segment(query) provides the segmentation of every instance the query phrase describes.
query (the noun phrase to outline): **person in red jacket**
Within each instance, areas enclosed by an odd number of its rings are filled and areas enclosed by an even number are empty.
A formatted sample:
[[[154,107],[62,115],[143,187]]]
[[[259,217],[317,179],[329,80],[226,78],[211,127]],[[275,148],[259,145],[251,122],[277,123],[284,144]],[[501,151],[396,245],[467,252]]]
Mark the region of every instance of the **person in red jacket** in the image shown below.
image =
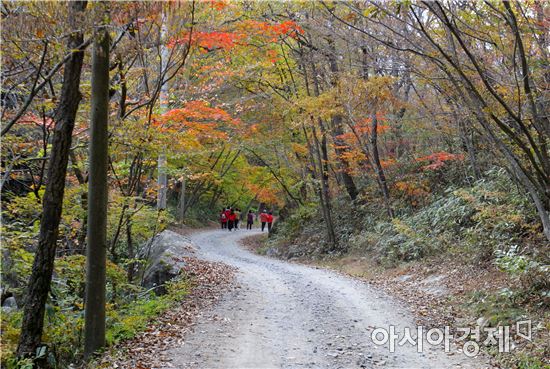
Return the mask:
[[[273,220],[274,219],[271,211],[267,215],[267,222],[268,232],[271,232]]]
[[[228,221],[228,229],[230,232],[234,228],[237,216],[236,216],[235,212],[231,209],[229,214]]]
[[[265,209],[264,209],[260,215],[261,229],[263,233],[265,227],[267,223],[268,215]]]

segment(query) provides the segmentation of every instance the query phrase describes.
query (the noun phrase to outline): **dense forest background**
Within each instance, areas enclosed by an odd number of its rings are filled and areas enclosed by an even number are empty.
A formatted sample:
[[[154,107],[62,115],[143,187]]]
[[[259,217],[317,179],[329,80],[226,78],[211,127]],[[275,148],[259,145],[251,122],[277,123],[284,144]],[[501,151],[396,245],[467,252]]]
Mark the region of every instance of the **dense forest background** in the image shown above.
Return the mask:
[[[268,246],[284,257],[320,257],[358,253],[384,267],[443,255],[480,268],[494,267],[510,276],[509,289],[478,298],[494,301],[496,320],[531,311],[546,317],[549,303],[550,187],[549,4],[543,1],[433,2],[280,2],[192,1],[188,2],[130,2],[118,3],[2,2],[2,159],[2,303],[11,297],[24,309],[5,309],[2,318],[3,359],[15,365],[14,352],[49,360],[62,367],[82,358],[89,195],[97,196],[89,185],[90,120],[101,103],[94,99],[92,73],[98,73],[99,40],[106,42],[108,72],[105,84],[108,124],[106,240],[106,283],[107,345],[132,336],[149,318],[175,300],[173,295],[159,297],[141,287],[140,269],[149,240],[167,227],[183,223],[194,226],[207,226],[226,205],[244,210],[270,208],[279,216]],[[527,368],[549,352],[539,347],[534,359],[509,365]],[[40,351],[41,343],[48,343],[49,354]]]

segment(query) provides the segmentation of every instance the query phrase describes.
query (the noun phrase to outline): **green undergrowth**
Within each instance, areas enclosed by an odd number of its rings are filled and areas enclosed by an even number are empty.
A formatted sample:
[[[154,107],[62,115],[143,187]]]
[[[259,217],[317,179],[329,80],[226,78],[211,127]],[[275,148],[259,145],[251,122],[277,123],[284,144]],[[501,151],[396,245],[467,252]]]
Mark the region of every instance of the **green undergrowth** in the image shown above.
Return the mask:
[[[280,225],[265,247],[285,257],[301,257],[322,258],[329,254],[334,255],[361,254],[369,257],[378,265],[389,268],[409,262],[446,255],[468,264],[483,265],[494,263],[501,269],[522,280],[524,287],[530,286],[534,290],[543,291],[548,288],[547,282],[549,255],[538,218],[526,194],[520,191],[501,171],[489,173],[486,179],[478,181],[470,187],[447,187],[424,207],[399,209],[398,215],[391,220],[382,215],[382,211],[371,203],[351,206],[345,205],[342,199],[335,200],[333,206],[333,217],[339,242],[338,249],[327,252],[325,229],[319,209],[312,203],[299,208]]]
[[[109,260],[107,264],[106,305],[107,315],[107,343],[112,344],[131,337],[143,329],[147,323],[187,291],[187,283],[184,279],[174,282],[179,286],[170,293],[160,297],[140,287],[140,276],[135,273],[130,278],[128,274],[131,265],[140,265],[145,263],[139,252],[153,236],[166,228],[174,220],[171,215],[146,205],[139,198],[125,197],[115,192],[110,195],[107,228],[109,248]],[[46,304],[43,337],[43,346],[36,355],[42,361],[49,361],[52,368],[66,368],[71,363],[78,363],[82,356],[84,314],[83,305],[85,290],[85,259],[82,243],[86,228],[82,221],[86,213],[81,207],[82,196],[86,189],[84,185],[68,188],[65,194],[54,273],[52,277],[51,290]],[[13,356],[19,337],[26,285],[31,271],[36,247],[42,207],[41,200],[43,193],[43,188],[36,194],[31,192],[24,196],[16,197],[5,205],[6,211],[3,215],[1,229],[2,257],[2,289],[14,297],[20,309],[2,311],[1,355],[2,367],[24,367],[25,363],[15,363]],[[133,251],[129,249],[126,225],[122,227],[127,221],[131,222],[131,236]]]
[[[284,258],[298,258],[320,259],[355,255],[364,257],[377,266],[385,269],[397,267],[412,262],[439,259],[453,261],[482,268],[493,266],[506,273],[517,288],[500,291],[498,299],[509,299],[512,305],[528,305],[542,309],[548,309],[550,301],[550,253],[537,216],[526,194],[519,190],[503,171],[488,172],[485,179],[475,182],[472,186],[448,187],[435,196],[431,202],[420,208],[402,208],[399,215],[390,220],[382,215],[382,211],[371,203],[351,207],[343,205],[341,199],[334,200],[333,213],[339,245],[338,249],[327,252],[325,230],[319,210],[313,204],[302,206],[278,226],[277,231],[262,248],[267,252]],[[500,301],[497,305],[506,306]]]
[[[84,270],[85,258],[79,255],[62,258],[56,262],[57,281],[53,286],[51,295],[47,304],[43,340],[47,350],[40,349],[36,358],[48,361],[51,368],[64,368],[73,363],[78,363],[82,360],[83,350],[83,336],[84,314],[83,306]],[[107,296],[106,341],[109,346],[133,337],[146,328],[147,324],[178,302],[185,298],[189,290],[189,280],[183,275],[167,283],[167,294],[158,297],[153,291],[126,283],[126,276],[123,270],[112,263],[108,263],[107,274]],[[29,360],[17,361],[14,356],[19,336],[22,314],[21,310],[8,312],[4,311],[2,315],[2,368],[24,368],[32,362]]]
[[[360,269],[392,270],[414,264],[445,263],[482,270],[500,270],[505,276],[500,288],[486,289],[482,286],[454,303],[459,304],[464,314],[470,316],[474,322],[481,317],[488,326],[511,324],[530,317],[539,327],[538,334],[532,347],[519,348],[517,352],[502,359],[505,367],[527,369],[550,368],[545,360],[550,354],[548,339],[550,296],[550,262],[549,245],[543,235],[539,220],[527,195],[514,184],[502,170],[495,170],[486,174],[485,178],[470,185],[448,186],[435,193],[420,207],[398,207],[404,203],[394,195],[394,204],[397,216],[390,220],[385,216],[382,205],[368,201],[350,206],[348,199],[336,198],[333,203],[333,219],[339,244],[337,249],[330,249],[326,243],[326,231],[320,210],[312,204],[303,205],[278,226],[277,232],[258,249],[273,256],[311,260],[321,265],[340,265],[364,259],[369,261],[341,269],[361,273]]]

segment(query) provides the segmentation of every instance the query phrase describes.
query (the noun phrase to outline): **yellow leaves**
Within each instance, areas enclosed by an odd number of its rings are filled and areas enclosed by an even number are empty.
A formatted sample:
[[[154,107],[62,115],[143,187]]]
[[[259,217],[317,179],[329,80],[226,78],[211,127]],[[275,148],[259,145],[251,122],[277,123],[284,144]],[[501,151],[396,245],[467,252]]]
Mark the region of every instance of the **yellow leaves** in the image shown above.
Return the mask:
[[[298,115],[308,118],[312,117],[316,118],[327,119],[336,114],[342,114],[343,110],[336,97],[337,95],[335,89],[331,89],[317,96],[311,96],[300,98],[296,103],[295,110]]]
[[[413,181],[399,181],[394,184],[396,189],[410,196],[424,196],[429,194],[429,190],[426,184]]]
[[[210,178],[214,175],[210,172],[201,172],[197,173],[194,173],[188,176],[188,179],[192,181],[194,181],[205,180]]]
[[[461,189],[454,191],[452,194],[466,201],[471,204],[473,204],[476,200],[475,196],[473,195],[469,192],[463,189]]]
[[[426,181],[420,181],[413,178],[409,178],[404,180],[396,182],[393,188],[413,206],[417,206],[423,203],[430,195],[430,189]]]
[[[350,174],[357,175],[364,171],[364,166],[360,164],[364,162],[368,159],[367,158],[364,153],[359,150],[355,149],[348,149],[339,155],[341,159],[350,164]]]
[[[511,93],[509,92],[513,92],[514,91],[510,91],[510,89],[505,86],[501,85],[497,85],[495,89],[498,94],[504,97],[508,96]]]
[[[338,89],[342,93],[341,99],[346,99],[349,101],[360,102],[362,101],[367,104],[380,104],[386,102],[391,102],[395,100],[392,90],[396,79],[390,76],[373,76],[366,80],[361,78],[354,74],[348,74],[340,77]]]
[[[396,231],[401,234],[413,239],[415,238],[416,234],[415,230],[412,228],[407,224],[401,220],[397,218],[392,219],[392,223]]]
[[[368,6],[363,12],[363,16],[367,18],[375,18],[379,11],[379,8],[376,6]]]
[[[302,144],[296,143],[291,143],[292,150],[297,154],[300,155],[304,156],[307,155],[308,151],[307,146]]]

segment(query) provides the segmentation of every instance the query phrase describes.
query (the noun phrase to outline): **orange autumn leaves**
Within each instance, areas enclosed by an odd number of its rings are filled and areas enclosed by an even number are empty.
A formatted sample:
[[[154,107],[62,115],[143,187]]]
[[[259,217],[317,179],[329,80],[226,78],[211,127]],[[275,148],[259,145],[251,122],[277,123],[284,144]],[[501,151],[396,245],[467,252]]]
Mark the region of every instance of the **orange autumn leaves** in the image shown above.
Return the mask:
[[[369,117],[358,120],[353,126],[353,131],[344,133],[336,137],[344,144],[334,148],[346,149],[348,150],[340,155],[349,162],[356,160],[363,160],[366,158],[356,148],[358,136],[365,139],[372,133],[372,118]],[[423,164],[419,169],[423,171],[436,170],[444,166],[446,162],[463,160],[464,156],[460,154],[454,154],[442,151],[423,156],[415,159],[416,162]],[[384,113],[379,112],[375,115],[378,122],[376,128],[376,133],[380,136],[392,131],[392,127],[387,124],[387,120]],[[381,161],[383,168],[390,166],[397,162],[391,157]]]
[[[365,143],[361,142],[367,140],[372,132],[372,117],[367,117],[358,120],[352,127],[352,130],[335,137],[341,141],[341,145],[334,145],[334,149],[345,149],[338,155],[352,166],[348,167],[351,175],[361,173],[365,168],[372,169],[371,165],[363,150],[359,147]],[[387,120],[384,113],[378,112],[376,115],[377,122],[376,131],[379,136],[391,131],[391,127],[386,122]],[[395,160],[389,157],[381,160],[381,164],[384,169],[395,164]]]
[[[229,136],[230,131],[236,128],[240,125],[240,121],[232,116],[226,111],[218,107],[212,107],[208,102],[200,100],[185,102],[181,108],[173,109],[157,117],[153,122],[153,126],[160,132],[174,135],[183,135],[183,138],[191,139],[197,143],[203,144],[217,140],[226,140]]]
[[[177,45],[186,44],[190,41],[192,46],[198,46],[204,52],[212,51],[218,49],[222,49],[227,51],[238,45],[239,41],[241,41],[245,35],[229,32],[221,32],[217,31],[209,32],[205,32],[195,31],[190,34],[186,32],[178,37],[170,39],[167,45],[170,49]]]
[[[354,132],[347,132],[337,137],[347,142],[353,143],[357,139],[356,134],[362,137],[371,134],[372,130],[372,117],[368,117],[358,120],[353,126]],[[378,135],[384,134],[392,128],[389,125],[385,124],[386,120],[385,114],[380,112],[376,112],[376,118],[378,123],[376,127],[376,131]]]
[[[445,162],[451,161],[462,160],[464,159],[464,156],[460,154],[453,154],[445,152],[439,152],[415,159],[419,162],[429,162],[430,164],[421,167],[421,170],[435,170],[439,169],[445,165]]]
[[[304,30],[297,24],[293,21],[289,20],[281,23],[271,23],[252,20],[246,20],[238,24],[237,28],[245,32],[251,36],[257,36],[265,38],[271,42],[276,42],[279,37],[287,37],[297,38],[299,35],[304,33]]]
[[[191,46],[196,46],[203,52],[208,52],[216,50],[220,50],[229,51],[237,46],[245,46],[250,44],[254,38],[259,37],[268,42],[276,42],[281,37],[288,37],[297,38],[299,34],[304,34],[303,29],[293,21],[287,21],[280,23],[270,23],[251,20],[246,20],[236,24],[232,30],[218,31],[200,31],[186,32],[170,39],[168,43],[168,47],[173,47],[177,45],[186,44],[190,42]]]
[[[255,195],[256,199],[261,202],[269,204],[277,204],[280,206],[284,205],[283,197],[279,196],[277,188],[274,188],[268,184],[264,183],[258,184],[248,182],[250,183],[246,183],[246,187],[249,192]]]

